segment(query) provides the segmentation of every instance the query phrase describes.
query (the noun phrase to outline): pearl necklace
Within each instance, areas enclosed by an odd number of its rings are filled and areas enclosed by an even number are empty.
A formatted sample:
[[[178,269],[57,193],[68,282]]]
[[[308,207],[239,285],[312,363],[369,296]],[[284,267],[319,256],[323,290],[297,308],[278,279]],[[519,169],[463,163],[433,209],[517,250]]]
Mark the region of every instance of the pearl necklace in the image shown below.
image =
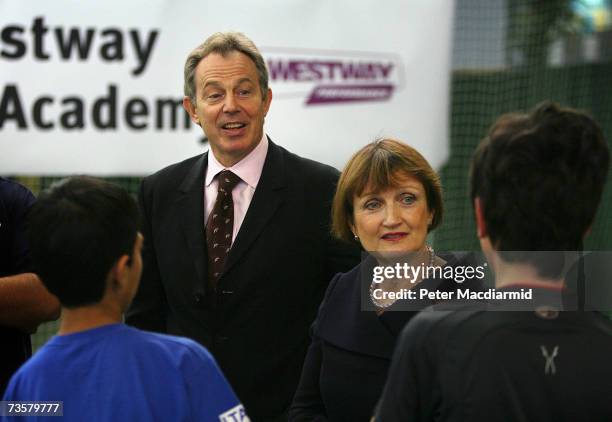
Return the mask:
[[[382,303],[377,300],[374,296],[374,285],[376,284],[373,279],[370,285],[369,292],[370,298],[372,302],[376,307],[381,308],[387,308],[394,304],[398,300],[396,299],[388,303]],[[425,246],[429,254],[429,262],[428,266],[433,268],[435,258],[435,254],[434,249],[429,245]]]

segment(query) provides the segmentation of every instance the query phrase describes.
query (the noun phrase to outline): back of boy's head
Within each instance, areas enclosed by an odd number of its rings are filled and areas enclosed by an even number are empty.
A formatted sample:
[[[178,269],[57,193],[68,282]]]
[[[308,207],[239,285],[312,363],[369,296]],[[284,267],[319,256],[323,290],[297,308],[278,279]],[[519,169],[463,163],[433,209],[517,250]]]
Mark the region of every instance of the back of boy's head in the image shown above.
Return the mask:
[[[98,303],[104,295],[108,274],[117,260],[124,255],[131,256],[137,235],[139,213],[134,199],[123,189],[109,182],[88,177],[76,177],[61,180],[39,196],[37,203],[33,206],[28,215],[27,228],[31,254],[35,270],[48,290],[57,296],[63,307],[72,308]]]
[[[540,105],[529,114],[508,114],[499,118],[476,150],[472,163],[470,186],[472,200],[480,197],[488,235],[496,250],[509,260],[530,261],[540,265],[536,253],[516,253],[512,255],[502,251],[571,251],[580,249],[584,235],[593,222],[602,194],[610,163],[610,153],[602,132],[596,122],[584,113],[548,102]],[[557,265],[551,270],[540,269],[540,275],[557,277],[560,271]]]
[[[610,162],[609,150],[601,130],[595,121],[584,113],[548,102],[540,105],[530,114],[508,114],[499,118],[478,148],[472,161],[471,184],[471,199],[479,197],[483,204],[489,236],[498,250],[523,251],[577,250],[586,231],[593,222],[602,194]]]

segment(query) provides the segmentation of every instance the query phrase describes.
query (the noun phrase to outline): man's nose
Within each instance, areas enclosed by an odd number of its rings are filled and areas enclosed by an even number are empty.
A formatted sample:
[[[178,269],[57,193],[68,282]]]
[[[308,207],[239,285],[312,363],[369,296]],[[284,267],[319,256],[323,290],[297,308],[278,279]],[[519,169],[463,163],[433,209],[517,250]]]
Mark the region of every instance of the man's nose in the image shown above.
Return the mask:
[[[232,113],[238,110],[238,107],[236,99],[233,95],[226,95],[224,100],[223,111],[227,113]]]

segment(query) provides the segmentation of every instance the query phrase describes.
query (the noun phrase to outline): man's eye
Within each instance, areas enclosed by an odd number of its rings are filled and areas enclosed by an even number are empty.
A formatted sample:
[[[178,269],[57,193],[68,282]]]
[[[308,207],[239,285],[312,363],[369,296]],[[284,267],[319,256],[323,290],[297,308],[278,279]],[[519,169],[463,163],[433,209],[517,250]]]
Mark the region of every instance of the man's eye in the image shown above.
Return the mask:
[[[242,89],[238,91],[238,95],[243,97],[246,96],[250,95],[251,91],[246,89]]]
[[[212,101],[217,100],[223,96],[219,93],[212,93],[206,96],[206,98],[207,100]]]

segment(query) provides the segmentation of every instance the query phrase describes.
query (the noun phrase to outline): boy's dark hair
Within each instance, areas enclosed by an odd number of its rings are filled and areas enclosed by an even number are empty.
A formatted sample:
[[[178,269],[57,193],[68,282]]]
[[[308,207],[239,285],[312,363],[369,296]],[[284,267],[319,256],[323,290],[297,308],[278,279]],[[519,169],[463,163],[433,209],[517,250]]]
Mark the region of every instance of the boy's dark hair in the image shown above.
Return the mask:
[[[52,185],[50,189],[42,193],[28,214],[27,229],[33,263],[35,270],[48,290],[57,297],[63,306],[70,308],[97,303],[102,299],[106,286],[107,275],[118,258],[126,254],[131,256],[137,234],[139,214],[135,201],[124,189],[105,181],[87,177],[75,177],[62,180]]]
[[[470,199],[480,198],[489,237],[497,251],[570,251],[580,249],[583,236],[593,222],[607,176],[610,162],[610,153],[601,129],[593,119],[584,113],[546,101],[529,114],[509,114],[501,116],[492,126],[487,136],[478,147],[473,158],[470,179]],[[505,254],[504,259],[514,256],[514,260],[529,261],[534,254]],[[540,267],[541,276],[559,276],[558,271],[547,271]]]

